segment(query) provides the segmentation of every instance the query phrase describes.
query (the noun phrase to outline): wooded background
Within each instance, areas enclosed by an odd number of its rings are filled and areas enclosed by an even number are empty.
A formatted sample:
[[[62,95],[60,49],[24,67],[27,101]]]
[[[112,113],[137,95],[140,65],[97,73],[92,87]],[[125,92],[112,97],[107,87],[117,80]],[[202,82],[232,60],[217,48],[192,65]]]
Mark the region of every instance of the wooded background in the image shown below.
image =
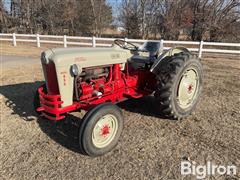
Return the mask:
[[[0,0],[0,32],[5,33],[21,33],[62,35],[65,34],[70,35],[108,37],[121,37],[136,38],[153,39],[180,40],[192,40],[197,41],[202,40],[211,41],[240,42],[240,0],[107,0],[21,0]]]

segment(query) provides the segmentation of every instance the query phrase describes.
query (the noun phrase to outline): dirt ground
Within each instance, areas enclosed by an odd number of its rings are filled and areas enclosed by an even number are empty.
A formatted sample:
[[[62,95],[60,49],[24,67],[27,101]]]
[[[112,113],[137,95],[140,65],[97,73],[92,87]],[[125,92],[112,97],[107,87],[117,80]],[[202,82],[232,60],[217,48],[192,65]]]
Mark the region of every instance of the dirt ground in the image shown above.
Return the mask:
[[[180,164],[182,160],[194,161],[198,164],[204,164],[208,161],[223,165],[237,165],[237,176],[219,176],[207,177],[207,179],[240,179],[240,61],[239,57],[228,58],[206,57],[202,60],[204,68],[204,87],[200,102],[194,114],[181,121],[176,121],[165,119],[158,115],[155,101],[151,96],[136,100],[130,100],[118,104],[124,115],[124,131],[116,148],[105,156],[93,158],[82,155],[78,150],[78,125],[82,118],[82,113],[70,113],[64,122],[57,124],[37,116],[33,109],[33,96],[38,86],[42,84],[43,78],[38,58],[26,58],[26,60],[12,61],[5,59],[22,59],[18,57],[9,57],[1,55],[1,80],[2,84],[0,88],[1,110],[1,136],[0,179],[105,179],[195,179],[194,176],[181,176],[180,171]]]

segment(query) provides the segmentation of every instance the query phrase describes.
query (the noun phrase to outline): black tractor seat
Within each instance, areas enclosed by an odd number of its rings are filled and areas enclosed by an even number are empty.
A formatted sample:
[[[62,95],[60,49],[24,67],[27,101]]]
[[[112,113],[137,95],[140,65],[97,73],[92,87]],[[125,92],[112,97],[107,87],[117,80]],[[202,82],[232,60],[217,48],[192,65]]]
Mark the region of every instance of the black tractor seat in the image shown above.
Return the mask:
[[[159,53],[160,47],[160,42],[152,41],[146,41],[143,45],[138,48],[138,51],[141,52],[148,52],[149,54],[149,56],[140,56],[138,53],[133,55],[130,60],[132,62],[138,63],[149,64],[153,62],[157,59]]]

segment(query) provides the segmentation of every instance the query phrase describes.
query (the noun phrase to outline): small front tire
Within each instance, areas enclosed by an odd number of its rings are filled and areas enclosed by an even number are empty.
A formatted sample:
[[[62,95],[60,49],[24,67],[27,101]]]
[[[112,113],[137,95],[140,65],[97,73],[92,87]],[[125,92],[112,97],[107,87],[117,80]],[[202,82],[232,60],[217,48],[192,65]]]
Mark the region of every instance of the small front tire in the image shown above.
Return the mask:
[[[98,156],[103,155],[112,150],[117,144],[119,138],[121,134],[123,127],[123,118],[122,114],[120,110],[117,106],[110,103],[105,103],[97,106],[88,112],[84,117],[79,132],[79,141],[80,149],[85,153],[90,156]]]

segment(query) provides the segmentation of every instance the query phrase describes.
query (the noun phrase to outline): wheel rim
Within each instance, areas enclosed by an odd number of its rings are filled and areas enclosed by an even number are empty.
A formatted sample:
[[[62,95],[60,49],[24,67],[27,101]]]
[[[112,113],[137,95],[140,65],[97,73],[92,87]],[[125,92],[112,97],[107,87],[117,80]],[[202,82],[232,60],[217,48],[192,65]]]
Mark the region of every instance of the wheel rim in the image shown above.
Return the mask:
[[[199,80],[197,71],[193,68],[189,69],[187,69],[183,74],[179,83],[178,90],[178,98],[177,96],[178,103],[181,108],[185,109],[191,106],[192,104],[193,103],[198,91],[198,89],[199,83],[198,78]]]
[[[117,118],[113,115],[111,114],[107,114],[99,119],[97,123],[95,125],[92,134],[92,141],[94,145],[98,148],[103,148],[110,144],[114,138],[117,132],[118,126]]]

